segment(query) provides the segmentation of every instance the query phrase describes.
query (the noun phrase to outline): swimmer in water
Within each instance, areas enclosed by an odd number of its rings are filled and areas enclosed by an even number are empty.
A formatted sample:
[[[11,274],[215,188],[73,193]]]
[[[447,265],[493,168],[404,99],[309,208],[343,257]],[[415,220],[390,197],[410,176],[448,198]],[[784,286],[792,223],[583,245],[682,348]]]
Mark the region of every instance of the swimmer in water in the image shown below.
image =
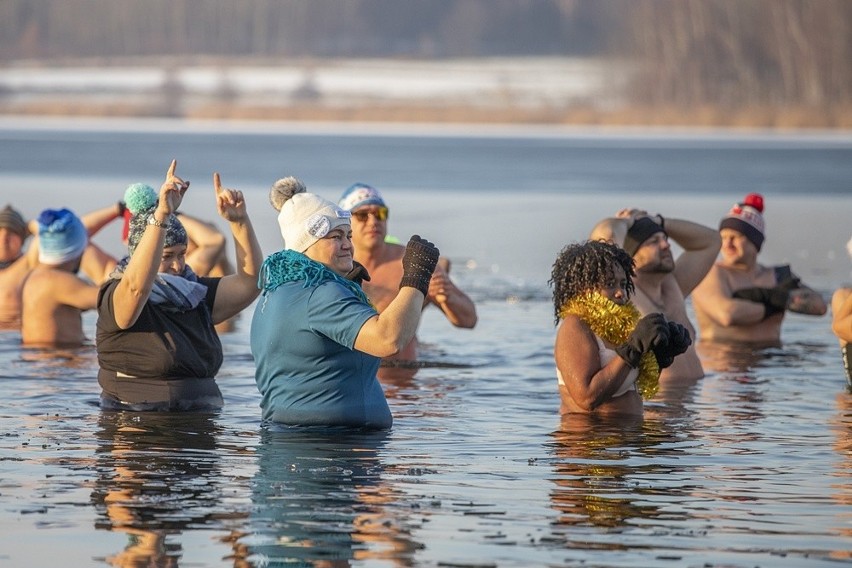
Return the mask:
[[[675,357],[683,353],[692,343],[688,332],[681,324],[667,320],[662,313],[652,313],[642,317],[630,301],[634,288],[633,260],[627,252],[614,244],[602,241],[587,241],[580,244],[570,244],[560,252],[553,266],[551,280],[556,322],[559,326],[554,349],[562,413],[582,413],[643,415],[643,396],[650,397],[656,392],[660,369],[670,367]]]
[[[686,301],[713,265],[719,251],[720,239],[718,232],[712,228],[691,221],[649,213],[640,209],[622,209],[613,217],[602,220],[592,229],[590,240],[604,239],[624,248],[633,257],[636,275],[633,280],[636,289],[631,301],[642,315],[659,312],[669,320],[685,326],[694,342],[696,335],[693,325],[688,316]],[[691,345],[683,355],[661,373],[661,381],[664,389],[692,384],[704,376],[704,370],[694,345]],[[675,258],[672,251],[673,242],[684,250]]]
[[[271,194],[272,205],[279,210],[278,221],[285,248],[264,260],[260,282],[264,293],[256,305],[251,328],[251,349],[256,365],[255,380],[262,396],[263,420],[295,426],[337,426],[386,430],[392,426],[393,419],[377,375],[381,358],[395,355],[411,341],[419,324],[422,308],[439,255],[438,248],[415,234],[404,249],[396,296],[380,314],[370,302],[359,284],[350,276],[354,266],[350,213],[322,197],[305,191],[302,184],[293,183],[282,193],[275,188],[284,183],[276,183]]]
[[[188,240],[186,232],[175,214],[190,184],[175,175],[176,162],[172,161],[158,195],[151,187],[143,186],[126,197],[127,206],[134,212],[129,227],[128,244],[129,256],[120,262],[108,281],[102,286],[98,297],[97,344],[102,407],[111,409],[168,410],[214,409],[223,406],[222,395],[214,379],[223,361],[223,349],[214,325],[232,317],[251,303],[258,295],[257,281],[263,256],[247,212],[242,192],[221,187],[219,174],[214,174],[213,183],[218,213],[230,226],[236,252],[236,273],[220,277],[197,277],[185,261]]]
[[[398,284],[403,272],[402,261],[405,251],[405,246],[388,241],[388,227],[389,209],[378,190],[366,184],[356,183],[345,190],[338,201],[338,206],[352,213],[352,238],[355,250],[354,259],[364,267],[370,276],[370,280],[362,284],[365,294],[380,313],[389,306],[398,293]],[[422,308],[431,304],[437,306],[452,325],[459,328],[474,329],[478,318],[475,305],[469,296],[456,285],[449,275],[450,265],[448,258],[441,258],[432,277]],[[417,357],[417,336],[398,354],[388,359],[399,361],[415,361]]]
[[[850,345],[852,342],[852,287],[841,287],[835,291],[832,297],[831,307],[832,311],[832,330],[837,337],[840,343],[843,363],[845,369],[847,382],[850,388],[852,388],[852,368],[849,363],[852,356]],[[847,244],[847,249],[851,259],[852,257],[852,237]]]
[[[760,194],[751,193],[740,203],[736,203],[720,222],[719,231],[722,240],[721,257],[693,293],[693,301],[702,341],[772,345],[780,343],[781,329],[785,312],[790,311],[807,315],[822,316],[827,312],[827,306],[821,294],[804,285],[788,266],[764,266],[758,262],[758,255],[764,242],[765,226],[763,213],[764,201]]]

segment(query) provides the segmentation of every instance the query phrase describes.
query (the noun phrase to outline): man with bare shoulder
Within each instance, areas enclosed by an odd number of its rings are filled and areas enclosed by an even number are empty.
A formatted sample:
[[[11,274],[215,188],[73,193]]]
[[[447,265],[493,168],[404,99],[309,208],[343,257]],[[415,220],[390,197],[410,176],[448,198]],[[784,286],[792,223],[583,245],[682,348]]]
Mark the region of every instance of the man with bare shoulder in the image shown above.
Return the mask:
[[[721,258],[712,268],[705,280],[696,288],[693,300],[702,341],[772,345],[780,342],[781,328],[785,311],[821,316],[827,312],[826,302],[819,293],[804,285],[791,271],[789,265],[765,266],[758,262],[758,254],[764,241],[764,200],[760,194],[753,193],[746,196],[742,203],[737,203],[721,221],[719,229],[722,241]]]
[[[352,213],[352,238],[355,248],[354,259],[363,266],[369,275],[369,280],[361,282],[364,291],[379,313],[383,312],[399,293],[399,283],[403,273],[402,259],[405,252],[405,246],[387,241],[387,222],[389,210],[379,191],[368,185],[357,183],[345,190],[338,203],[341,208]],[[439,308],[450,323],[459,328],[473,328],[477,322],[477,312],[473,302],[449,277],[450,264],[447,258],[441,258],[432,276],[424,305],[433,304]],[[417,360],[417,339],[416,337],[394,358],[402,360]]]
[[[589,237],[594,240],[601,239],[613,242],[623,248],[634,258],[636,275],[633,279],[636,293],[631,300],[641,314],[662,313],[668,321],[676,322],[688,330],[691,343],[684,354],[676,358],[671,366],[662,370],[660,378],[661,384],[688,383],[704,377],[704,370],[695,348],[695,329],[687,316],[686,299],[699,284],[713,265],[720,247],[719,233],[713,229],[687,220],[666,218],[659,214],[651,216],[644,210],[624,209],[615,217],[604,219],[595,226]],[[676,261],[672,255],[670,240],[678,244],[683,250]]]
[[[81,220],[69,209],[45,209],[38,218],[38,265],[29,272],[23,284],[21,297],[22,301],[21,332],[23,345],[50,347],[79,347],[87,342],[82,325],[82,312],[96,307],[99,285],[115,267],[117,261],[93,243],[89,242],[87,231]],[[82,268],[87,275],[94,276],[94,283],[77,276]]]
[[[28,224],[20,213],[10,205],[6,205],[0,212],[0,329],[18,329],[20,325],[21,302],[20,298],[21,286],[27,274],[37,264],[37,250],[32,246],[25,253],[24,245],[31,232]]]
[[[34,220],[27,222],[21,214],[8,204],[4,209],[0,210],[0,329],[19,330],[21,326],[22,294],[23,284],[31,270],[38,264],[38,223]],[[123,201],[112,205],[92,211],[81,218],[89,236],[95,234],[108,223],[122,216],[124,211]],[[99,277],[97,273],[91,274],[86,271],[90,266],[92,270],[99,270],[97,261],[90,263],[84,260],[83,269],[87,276],[93,280]],[[34,236],[24,251],[24,245],[30,234]],[[96,257],[97,253],[93,251],[91,255]]]

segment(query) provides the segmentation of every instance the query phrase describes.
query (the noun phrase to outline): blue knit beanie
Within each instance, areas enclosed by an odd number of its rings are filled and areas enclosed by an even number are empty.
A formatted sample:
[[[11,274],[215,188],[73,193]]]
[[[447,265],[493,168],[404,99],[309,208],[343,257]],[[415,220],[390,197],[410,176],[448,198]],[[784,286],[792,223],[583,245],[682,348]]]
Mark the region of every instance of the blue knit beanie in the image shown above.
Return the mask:
[[[88,236],[87,231],[78,217],[69,209],[46,209],[38,216],[39,256],[39,263],[55,266],[76,258],[82,255],[88,243]]]

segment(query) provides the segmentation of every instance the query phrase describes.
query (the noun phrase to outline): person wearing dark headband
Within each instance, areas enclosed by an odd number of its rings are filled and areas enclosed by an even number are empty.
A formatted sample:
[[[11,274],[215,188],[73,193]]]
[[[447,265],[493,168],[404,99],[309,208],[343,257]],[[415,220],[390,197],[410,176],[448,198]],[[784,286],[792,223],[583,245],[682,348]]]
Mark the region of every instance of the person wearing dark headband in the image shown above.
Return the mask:
[[[789,265],[765,266],[758,262],[758,255],[765,240],[764,203],[762,194],[750,193],[742,202],[736,203],[722,219],[719,226],[722,243],[720,260],[712,268],[694,294],[694,305],[702,341],[772,345],[780,343],[782,321],[786,311],[821,316],[827,312],[826,302],[819,293],[802,284],[801,280],[791,272]]]
[[[687,384],[704,376],[704,370],[695,348],[696,331],[687,314],[686,299],[699,284],[713,265],[721,243],[718,231],[687,220],[664,217],[658,214],[651,215],[640,209],[622,209],[616,216],[602,220],[591,230],[590,239],[610,241],[620,246],[634,258],[636,275],[633,280],[635,291],[632,301],[642,315],[659,312],[663,313],[667,319],[683,326],[688,330],[692,345],[668,367],[662,370],[660,383],[663,388],[669,384],[683,383]],[[675,260],[670,240],[680,246],[684,251]]]

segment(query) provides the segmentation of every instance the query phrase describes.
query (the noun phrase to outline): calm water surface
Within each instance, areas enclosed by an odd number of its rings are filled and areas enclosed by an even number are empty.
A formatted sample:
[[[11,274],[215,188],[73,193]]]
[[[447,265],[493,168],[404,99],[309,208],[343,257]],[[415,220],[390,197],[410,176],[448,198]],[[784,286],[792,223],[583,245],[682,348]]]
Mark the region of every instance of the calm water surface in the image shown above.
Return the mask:
[[[353,180],[373,182],[392,200],[391,232],[429,234],[454,261],[455,278],[476,299],[481,321],[475,330],[455,330],[434,310],[427,310],[419,332],[425,344],[424,367],[383,380],[396,421],[389,433],[262,428],[248,335],[251,307],[224,338],[226,361],[218,377],[227,405],[218,413],[173,415],[100,411],[94,347],[59,352],[21,348],[17,332],[0,332],[0,432],[0,564],[11,566],[697,566],[834,566],[852,561],[852,404],[828,319],[788,315],[782,349],[701,352],[710,371],[706,378],[648,401],[645,421],[630,423],[559,417],[552,351],[554,328],[546,277],[561,245],[586,235],[595,220],[631,203],[713,224],[742,192],[764,187],[768,205],[767,262],[791,261],[797,272],[825,294],[850,279],[850,263],[842,248],[850,236],[852,141],[833,138],[645,138],[629,136],[357,136],[349,134],[177,132],[161,125],[117,131],[96,126],[60,129],[0,127],[0,177],[5,197],[32,215],[46,205],[70,205],[81,212],[111,202],[133,181],[158,182],[173,153],[192,181],[188,211],[212,214],[212,191],[205,180],[215,168],[227,183],[244,189],[266,253],[279,242],[264,191],[280,175],[297,174],[317,191],[333,199]],[[116,251],[117,228],[112,226],[97,238]],[[83,321],[93,337],[95,315],[87,313]]]

